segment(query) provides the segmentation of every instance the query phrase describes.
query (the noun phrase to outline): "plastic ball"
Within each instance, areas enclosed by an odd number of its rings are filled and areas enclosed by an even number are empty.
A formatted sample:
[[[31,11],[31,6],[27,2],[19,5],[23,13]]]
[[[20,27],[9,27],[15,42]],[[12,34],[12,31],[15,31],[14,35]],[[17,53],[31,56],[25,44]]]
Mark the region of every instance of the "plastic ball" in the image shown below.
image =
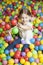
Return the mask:
[[[27,56],[28,58],[32,57],[32,53],[29,51],[28,53],[27,51]]]
[[[42,40],[40,42],[43,46],[43,40]]]
[[[9,54],[9,50],[5,50],[5,54]]]
[[[0,27],[0,33],[4,32],[3,31],[2,27],[1,29]]]
[[[39,50],[38,46],[35,46],[35,50],[38,51]]]
[[[4,60],[2,61],[3,65],[6,65],[7,64],[7,60]]]
[[[0,65],[2,65],[2,62],[0,62]]]
[[[41,31],[42,29],[42,27],[40,26],[38,26],[38,30]]]
[[[23,57],[27,55],[25,54],[27,53],[23,52],[21,54]]]
[[[31,65],[37,65],[37,63],[33,62],[32,61]]]
[[[17,48],[14,48],[15,53],[17,50]]]
[[[12,20],[11,23],[14,27],[17,23],[17,20]]]
[[[34,29],[34,33],[38,33],[38,29]]]
[[[18,28],[16,27],[15,26],[12,30],[12,34],[18,34]]]
[[[20,44],[16,44],[16,48],[20,48]]]
[[[8,60],[12,59],[11,58],[8,54],[7,59]]]
[[[30,65],[30,62],[27,61],[23,64],[26,65]]]
[[[8,31],[10,28],[11,28],[9,24],[6,24],[5,27]]]
[[[35,39],[33,38],[29,41],[32,43],[36,42],[35,41]]]
[[[24,57],[25,61],[28,61],[28,57],[26,56]]]
[[[8,64],[14,64],[14,59],[10,59],[9,61],[8,59]]]
[[[10,52],[10,56],[13,57],[14,56],[14,52]]]
[[[30,62],[34,62],[36,60],[32,57],[30,57],[29,60]]]
[[[19,61],[19,59],[14,59],[14,63],[17,64]]]
[[[25,59],[23,58],[21,58],[20,61],[21,64],[24,64],[25,63]]]
[[[35,62],[38,63],[39,63],[39,59],[36,59]]]
[[[37,46],[41,45],[40,44],[40,41],[36,41],[35,44]]]
[[[40,45],[39,48],[39,50],[43,50],[43,45]]]
[[[25,51],[26,53],[30,51],[29,50],[28,48],[25,48]]]
[[[30,44],[29,47],[32,51],[35,47],[34,44]]]

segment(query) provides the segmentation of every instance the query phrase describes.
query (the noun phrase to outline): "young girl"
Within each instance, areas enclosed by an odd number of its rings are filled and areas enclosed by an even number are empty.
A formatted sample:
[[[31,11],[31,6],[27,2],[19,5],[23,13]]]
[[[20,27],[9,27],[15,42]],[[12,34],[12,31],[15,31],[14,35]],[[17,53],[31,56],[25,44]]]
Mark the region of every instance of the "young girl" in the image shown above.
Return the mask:
[[[25,44],[31,44],[30,41],[31,38],[33,38],[33,26],[31,22],[34,22],[32,21],[36,18],[34,17],[32,17],[30,11],[26,10],[28,9],[23,10],[23,8],[20,12],[19,19],[20,17],[21,21],[22,22],[18,23],[18,27],[20,35],[20,37],[23,39],[20,39],[25,41]]]

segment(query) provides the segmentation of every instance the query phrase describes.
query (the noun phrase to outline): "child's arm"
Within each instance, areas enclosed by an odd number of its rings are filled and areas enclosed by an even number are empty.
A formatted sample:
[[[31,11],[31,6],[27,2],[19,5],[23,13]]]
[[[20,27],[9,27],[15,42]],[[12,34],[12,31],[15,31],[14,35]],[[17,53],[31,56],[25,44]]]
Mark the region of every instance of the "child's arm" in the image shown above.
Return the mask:
[[[22,29],[27,30],[31,30],[31,27],[29,26],[23,25],[19,23],[19,25]]]

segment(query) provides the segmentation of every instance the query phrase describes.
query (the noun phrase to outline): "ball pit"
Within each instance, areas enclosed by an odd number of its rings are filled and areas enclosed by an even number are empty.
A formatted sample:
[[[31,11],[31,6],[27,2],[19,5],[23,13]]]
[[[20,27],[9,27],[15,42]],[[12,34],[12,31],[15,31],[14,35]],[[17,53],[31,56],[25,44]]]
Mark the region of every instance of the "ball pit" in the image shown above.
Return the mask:
[[[43,0],[0,0],[0,65],[43,65]],[[30,10],[32,16],[36,17],[36,19],[32,22],[33,24],[33,38],[30,40],[31,44],[29,45],[24,43],[26,42],[20,38],[19,40],[19,31],[17,27],[16,26],[17,23],[21,21],[20,19],[18,22],[18,16],[21,9],[25,9],[26,7],[29,11]],[[10,31],[11,35],[8,33],[6,32],[10,30],[10,29],[12,29],[11,33]]]

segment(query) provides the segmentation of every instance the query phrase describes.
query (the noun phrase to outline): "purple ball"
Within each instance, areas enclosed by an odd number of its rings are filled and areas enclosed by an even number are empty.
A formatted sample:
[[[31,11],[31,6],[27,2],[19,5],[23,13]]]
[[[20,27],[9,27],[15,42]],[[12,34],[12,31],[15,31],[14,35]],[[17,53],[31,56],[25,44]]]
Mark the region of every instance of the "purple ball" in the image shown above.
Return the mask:
[[[3,62],[3,65],[7,65],[7,60],[3,60],[2,64]]]
[[[22,56],[26,56],[26,53],[24,52],[21,53]]]
[[[26,43],[24,39],[21,39],[21,43],[24,44]]]
[[[18,63],[19,61],[20,60],[16,59],[15,58],[14,63]]]
[[[12,38],[12,36],[10,34],[8,37],[7,35],[7,39],[9,42]]]

